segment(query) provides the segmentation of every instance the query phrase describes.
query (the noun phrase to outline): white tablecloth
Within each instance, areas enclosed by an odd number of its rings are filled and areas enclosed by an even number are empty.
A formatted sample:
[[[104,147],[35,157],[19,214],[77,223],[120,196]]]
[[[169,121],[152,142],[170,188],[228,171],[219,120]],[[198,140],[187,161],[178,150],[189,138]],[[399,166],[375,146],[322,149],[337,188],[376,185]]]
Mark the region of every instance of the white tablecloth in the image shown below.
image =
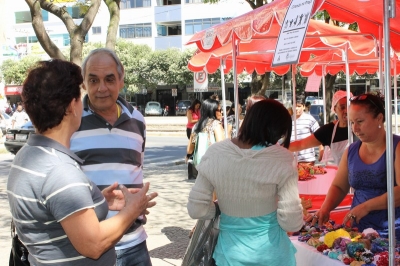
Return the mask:
[[[346,265],[344,264],[340,261],[332,259],[327,256],[323,255],[314,248],[303,242],[299,242],[298,240],[298,236],[292,236],[294,237],[290,237],[291,241],[297,250],[296,254],[295,254],[297,266],[342,266]]]
[[[335,166],[328,166],[324,169],[328,172],[325,174],[320,175],[320,174],[315,175],[316,178],[305,181],[298,181],[298,184],[299,194],[316,195],[326,195],[335,176],[337,171],[337,167]]]

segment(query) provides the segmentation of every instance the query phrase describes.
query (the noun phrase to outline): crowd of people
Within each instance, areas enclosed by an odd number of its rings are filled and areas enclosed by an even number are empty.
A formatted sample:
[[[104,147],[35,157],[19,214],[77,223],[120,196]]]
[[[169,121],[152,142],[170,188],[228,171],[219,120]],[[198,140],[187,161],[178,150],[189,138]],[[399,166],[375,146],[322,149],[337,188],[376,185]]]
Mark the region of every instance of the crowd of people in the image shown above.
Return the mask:
[[[102,47],[89,53],[80,67],[70,62],[55,59],[39,62],[29,73],[23,85],[22,96],[24,108],[17,106],[14,127],[31,119],[36,129],[36,134],[31,135],[26,144],[15,157],[8,177],[7,190],[10,208],[18,236],[28,249],[30,265],[152,265],[146,243],[147,235],[143,226],[147,220],[148,209],[155,205],[156,192],[149,193],[149,184],[143,182],[143,163],[146,135],[143,115],[118,95],[124,84],[124,67],[115,52]],[[315,163],[314,147],[320,146],[320,161],[329,161],[338,165],[338,170],[322,206],[312,217],[312,223],[323,224],[329,220],[331,214],[353,187],[354,196],[351,208],[343,222],[359,229],[374,228],[384,237],[388,236],[385,110],[382,96],[368,93],[347,98],[345,91],[337,91],[332,98],[332,109],[338,119],[320,127],[313,117],[305,112],[304,96],[296,102],[296,112],[294,116],[278,101],[254,95],[247,99],[246,116],[235,124],[235,111],[242,113],[241,107],[230,106],[228,113],[228,129],[223,128],[223,109],[218,99],[194,100],[187,113],[187,160],[193,155],[200,133],[206,133],[209,141],[207,150],[197,166],[198,175],[188,196],[187,213],[194,219],[210,219],[216,214],[215,199],[221,209],[219,238],[213,256],[217,265],[296,265],[295,255],[296,251],[286,233],[299,230],[304,224],[302,203],[299,197],[297,163]],[[400,240],[400,192],[397,185],[400,181],[400,137],[393,135],[394,148],[396,240]],[[355,137],[353,144],[348,144],[348,122]],[[81,87],[88,93],[82,100]]]
[[[322,225],[330,220],[330,214],[353,189],[353,202],[343,221],[336,221],[361,231],[368,228],[374,228],[383,238],[388,237],[386,146],[385,115],[384,101],[382,95],[370,93],[347,97],[347,92],[338,90],[333,96],[331,109],[335,114],[336,120],[320,127],[315,119],[307,113],[303,98],[298,98],[295,115],[291,118],[290,111],[274,100],[259,99],[259,103],[254,104],[248,99],[246,115],[236,135],[210,146],[197,167],[198,175],[194,185],[190,192],[187,208],[190,216],[195,219],[212,219],[216,211],[214,201],[217,200],[221,214],[219,238],[213,255],[216,265],[284,265],[295,265],[294,249],[285,233],[295,231],[304,225],[305,220]],[[314,147],[319,147],[320,151],[319,162],[337,165],[338,170],[320,209],[311,216],[304,217],[304,204],[299,198],[297,185],[298,175],[295,162],[299,164],[313,164],[316,160]],[[400,241],[400,192],[397,185],[400,181],[400,136],[393,135],[393,158],[395,177],[395,229],[396,239]],[[350,146],[348,139],[348,123],[350,123],[354,141]],[[285,250],[285,257],[281,258],[277,250]],[[221,157],[220,153],[228,156]]]

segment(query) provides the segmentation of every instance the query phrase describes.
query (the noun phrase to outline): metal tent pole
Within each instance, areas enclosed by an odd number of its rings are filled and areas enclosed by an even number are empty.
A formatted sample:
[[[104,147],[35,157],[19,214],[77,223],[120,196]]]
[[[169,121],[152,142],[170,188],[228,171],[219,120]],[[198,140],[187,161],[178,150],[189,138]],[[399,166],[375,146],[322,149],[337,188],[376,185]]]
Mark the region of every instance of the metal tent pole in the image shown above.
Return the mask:
[[[398,123],[397,119],[398,115],[398,108],[397,103],[398,105],[397,96],[397,63],[398,59],[396,55],[395,54],[393,61],[394,65],[393,67],[394,73],[393,77],[394,83],[394,100],[395,124],[395,134],[398,134]]]
[[[239,51],[238,41],[235,35],[233,35],[232,38],[232,46],[233,44],[232,50],[233,54],[232,55],[233,67],[233,71],[234,91],[234,97],[235,115],[235,119],[236,133],[235,137],[236,137],[239,130],[239,107],[238,109],[239,101],[238,89],[237,70],[237,64],[236,59],[239,52],[238,49]]]
[[[325,90],[326,86],[325,83],[326,79],[325,81],[326,69],[326,65],[322,66],[322,81],[323,97],[324,100],[323,103],[324,112],[326,112],[326,95]],[[327,121],[326,120],[326,113],[324,116],[324,125],[325,125]]]
[[[384,74],[385,98],[386,132],[386,154],[387,176],[387,186],[388,214],[388,218],[389,258],[389,266],[395,266],[395,250],[396,242],[394,222],[395,221],[394,212],[395,208],[394,199],[394,176],[393,149],[392,126],[391,101],[392,95],[391,97],[390,56],[390,23],[389,18],[391,14],[394,15],[394,13],[390,13],[391,9],[395,8],[395,2],[388,0],[383,0],[383,14],[384,18],[383,23],[384,55],[384,68],[385,76]]]
[[[350,75],[349,71],[348,52],[348,44],[346,44],[344,52],[343,50],[342,50],[345,63],[346,75],[346,95],[347,99],[350,99]],[[349,119],[348,118],[347,124],[348,122],[348,138],[349,146],[353,141],[353,137],[352,130]],[[349,102],[348,100],[347,105],[349,108],[350,101]]]
[[[226,100],[225,85],[224,71],[225,67],[225,58],[224,60],[221,56],[220,60],[220,64],[221,80],[222,99],[223,105],[224,126],[225,138],[228,138],[227,119],[226,107],[226,103],[225,98]]]

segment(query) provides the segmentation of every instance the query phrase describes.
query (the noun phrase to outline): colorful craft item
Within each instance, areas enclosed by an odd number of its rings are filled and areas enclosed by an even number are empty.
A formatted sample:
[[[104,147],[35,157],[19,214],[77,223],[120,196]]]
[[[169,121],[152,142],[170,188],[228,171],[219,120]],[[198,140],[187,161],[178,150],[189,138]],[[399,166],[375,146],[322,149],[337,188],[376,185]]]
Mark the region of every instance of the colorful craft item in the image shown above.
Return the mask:
[[[298,166],[298,171],[299,181],[306,181],[317,177],[314,176],[318,174],[324,174],[328,172],[321,166],[316,166],[311,164],[305,163],[299,163]]]
[[[331,248],[333,245],[334,241],[338,238],[342,237],[343,238],[348,238],[350,241],[350,234],[345,230],[341,228],[335,231],[333,231],[326,233],[324,238],[324,242],[327,246]]]

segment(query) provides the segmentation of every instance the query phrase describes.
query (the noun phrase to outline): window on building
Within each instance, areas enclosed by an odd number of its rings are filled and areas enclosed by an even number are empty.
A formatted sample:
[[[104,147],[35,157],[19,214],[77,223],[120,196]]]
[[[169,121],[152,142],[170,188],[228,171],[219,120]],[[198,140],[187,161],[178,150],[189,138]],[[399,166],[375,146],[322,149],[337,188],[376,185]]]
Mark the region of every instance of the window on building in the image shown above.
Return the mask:
[[[15,12],[15,22],[16,24],[25,23],[31,23],[32,21],[32,20],[31,16],[30,11],[22,11],[18,12]],[[43,21],[48,21],[48,11],[44,10],[42,10],[41,13],[42,13]]]
[[[203,0],[184,0],[187,1],[185,2],[189,4],[198,3],[203,3]]]
[[[101,27],[99,26],[97,27],[92,27],[92,34],[95,34],[93,35],[97,34],[101,34]]]
[[[75,6],[71,7],[67,7],[67,11],[73,19],[79,19],[84,17],[84,14],[80,11],[79,7]]]
[[[151,5],[151,0],[121,0],[120,4],[120,8],[123,9],[137,8],[144,7],[150,7]]]
[[[221,23],[221,19],[219,18],[207,18],[203,19],[185,20],[185,34],[188,35],[192,35],[195,33],[205,29],[210,28],[210,27],[218,24]]]
[[[139,23],[141,24],[136,24],[120,25],[120,37],[123,38],[147,38],[152,36],[151,27],[151,23]]]

